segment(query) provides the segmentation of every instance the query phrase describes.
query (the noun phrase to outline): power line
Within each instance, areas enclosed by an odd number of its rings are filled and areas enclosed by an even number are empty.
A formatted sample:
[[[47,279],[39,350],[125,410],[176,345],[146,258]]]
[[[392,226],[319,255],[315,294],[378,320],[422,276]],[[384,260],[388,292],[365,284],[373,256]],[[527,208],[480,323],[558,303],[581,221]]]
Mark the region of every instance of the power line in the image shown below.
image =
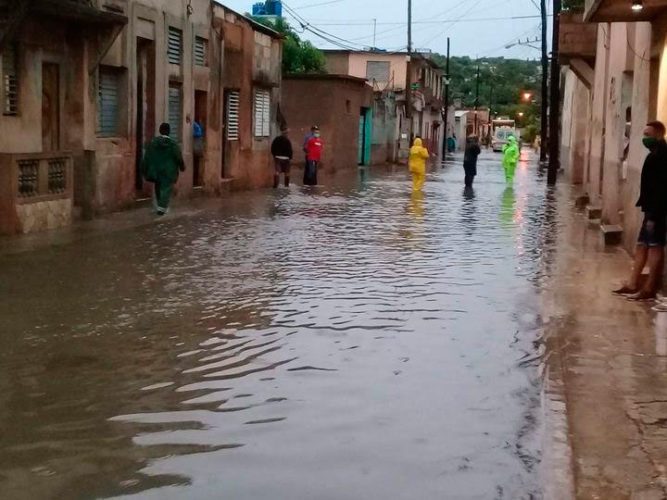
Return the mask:
[[[492,17],[478,18],[462,19],[460,18],[436,20],[413,21],[413,24],[431,24],[454,23],[452,22],[461,23],[486,22],[493,21],[517,20],[534,19],[539,19],[540,15],[523,15],[519,16]],[[323,26],[369,26],[375,24],[371,21],[351,21],[347,22],[343,20],[338,20],[335,22],[317,22],[318,25]],[[377,22],[377,26],[384,25],[392,25],[402,28],[408,24],[404,22]]]

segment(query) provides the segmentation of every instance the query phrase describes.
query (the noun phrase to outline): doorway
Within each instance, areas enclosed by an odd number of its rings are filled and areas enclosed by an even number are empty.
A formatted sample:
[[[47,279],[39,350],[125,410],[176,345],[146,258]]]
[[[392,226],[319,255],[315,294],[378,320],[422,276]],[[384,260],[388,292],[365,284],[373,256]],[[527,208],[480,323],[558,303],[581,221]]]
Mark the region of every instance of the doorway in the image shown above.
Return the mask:
[[[359,124],[358,145],[358,165],[368,165],[370,162],[371,142],[372,120],[371,108],[360,108]]]
[[[195,91],[195,107],[194,112],[195,116],[194,120],[198,124],[201,134],[198,138],[199,132],[195,126],[195,134],[193,142],[193,187],[201,187],[203,183],[203,175],[205,163],[205,152],[207,121],[207,92],[203,91]]]
[[[43,63],[42,68],[42,152],[49,152],[58,151],[60,146],[60,96],[59,73],[59,65],[51,63]]]
[[[136,154],[135,159],[135,186],[137,198],[141,198],[147,195],[144,191],[144,185],[141,167],[145,144],[152,138],[156,131],[155,112],[155,50],[153,41],[138,37],[136,50],[137,82],[136,90],[137,99],[135,125]]]

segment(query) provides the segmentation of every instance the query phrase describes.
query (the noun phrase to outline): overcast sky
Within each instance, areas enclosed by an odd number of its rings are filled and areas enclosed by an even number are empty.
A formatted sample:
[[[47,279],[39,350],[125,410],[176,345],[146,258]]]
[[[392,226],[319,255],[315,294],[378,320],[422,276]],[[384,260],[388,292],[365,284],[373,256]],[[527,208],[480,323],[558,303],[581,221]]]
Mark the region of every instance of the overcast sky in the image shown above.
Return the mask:
[[[472,57],[501,56],[525,59],[540,57],[539,51],[524,45],[505,50],[506,45],[528,37],[534,39],[540,35],[539,0],[413,0],[413,43],[415,48],[445,53],[447,35],[451,38],[452,55],[468,55]],[[373,45],[373,19],[377,20],[375,45],[380,48],[392,50],[404,50],[407,45],[407,0],[287,0],[284,15],[295,28],[299,28],[299,23],[288,14],[290,9],[314,27],[325,32],[324,36],[346,47],[362,48]],[[221,0],[223,4],[243,13],[252,11],[253,0]],[[302,36],[321,48],[341,48],[307,31]]]

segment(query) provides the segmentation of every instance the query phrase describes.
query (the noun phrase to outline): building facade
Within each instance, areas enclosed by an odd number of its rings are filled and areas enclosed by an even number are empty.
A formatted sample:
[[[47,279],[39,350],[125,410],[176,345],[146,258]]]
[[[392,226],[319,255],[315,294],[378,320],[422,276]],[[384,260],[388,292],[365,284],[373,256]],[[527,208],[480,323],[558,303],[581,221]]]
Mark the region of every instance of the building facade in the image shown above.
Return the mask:
[[[643,11],[632,11],[630,2],[604,0],[586,2],[586,11],[577,18],[567,17],[561,20],[565,28],[561,40],[564,50],[564,100],[562,160],[568,176],[574,183],[581,184],[590,218],[600,219],[601,228],[608,242],[621,241],[629,251],[633,251],[641,221],[641,214],[635,205],[639,192],[642,166],[648,152],[642,145],[642,135],[647,122],[653,120],[667,122],[667,2],[647,2]],[[567,33],[578,32],[574,40],[568,39]],[[586,29],[589,33],[587,39],[583,38]]]
[[[321,170],[326,173],[331,173],[374,163],[372,146],[373,132],[372,116],[374,97],[373,89],[367,84],[365,79],[342,75],[305,75],[284,78],[282,106],[285,121],[291,132],[291,138],[295,152],[295,163],[303,163],[304,159],[300,157],[305,138],[313,125],[317,125],[320,129],[324,145]]]
[[[1,75],[3,82],[3,113],[0,117],[0,189],[5,195],[0,203],[0,233],[25,232],[68,225],[76,216],[87,217],[134,206],[137,201],[149,197],[151,188],[142,178],[140,166],[145,144],[156,134],[161,121],[170,123],[172,137],[180,143],[186,166],[176,185],[176,196],[186,197],[198,190],[215,195],[227,188],[247,189],[269,184],[269,140],[275,132],[280,91],[281,37],[277,33],[210,0],[64,0],[70,8],[53,8],[49,0],[37,0],[13,21],[12,35],[3,37]],[[202,126],[205,137],[195,140],[193,130],[195,120]]]
[[[421,136],[428,148],[435,152],[441,152],[444,138],[443,115],[444,108],[443,97],[444,86],[442,70],[427,55],[417,54],[410,56],[406,53],[390,53],[379,51],[324,50],[326,61],[326,70],[331,73],[344,74],[367,80],[376,92],[376,98],[384,101],[378,107],[386,105],[386,94],[392,94],[395,105],[393,137],[389,140],[385,134],[377,136],[384,143],[376,145],[378,149],[391,150],[393,160],[406,161],[412,138]],[[410,86],[411,107],[406,107],[406,86]],[[382,128],[382,124],[375,128]]]

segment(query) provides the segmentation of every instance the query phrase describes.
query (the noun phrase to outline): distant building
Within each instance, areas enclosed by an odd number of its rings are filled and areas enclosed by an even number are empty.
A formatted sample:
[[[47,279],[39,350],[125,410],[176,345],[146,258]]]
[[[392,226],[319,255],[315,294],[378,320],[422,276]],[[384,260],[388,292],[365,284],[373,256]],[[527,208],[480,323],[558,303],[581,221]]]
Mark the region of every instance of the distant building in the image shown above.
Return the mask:
[[[393,140],[398,146],[398,157],[405,161],[410,144],[410,130],[413,137],[417,135],[421,136],[431,151],[440,152],[444,138],[443,116],[443,71],[427,56],[415,54],[410,58],[407,53],[391,53],[374,51],[325,50],[326,68],[329,73],[344,74],[366,79],[377,93],[391,93],[395,94],[396,112],[396,125]],[[407,120],[405,87],[408,81],[407,74],[408,64],[411,60],[410,91],[412,95],[412,128]]]
[[[329,173],[356,167],[358,165],[370,165],[373,161],[373,151],[371,143],[373,133],[372,110],[374,97],[372,89],[364,79],[343,75],[328,75],[309,75],[286,77],[283,82],[282,110],[291,132],[291,138],[296,150],[296,163],[300,161],[299,154],[304,139],[313,125],[317,125],[320,129],[324,144],[322,170]],[[386,162],[383,157],[379,163]]]

